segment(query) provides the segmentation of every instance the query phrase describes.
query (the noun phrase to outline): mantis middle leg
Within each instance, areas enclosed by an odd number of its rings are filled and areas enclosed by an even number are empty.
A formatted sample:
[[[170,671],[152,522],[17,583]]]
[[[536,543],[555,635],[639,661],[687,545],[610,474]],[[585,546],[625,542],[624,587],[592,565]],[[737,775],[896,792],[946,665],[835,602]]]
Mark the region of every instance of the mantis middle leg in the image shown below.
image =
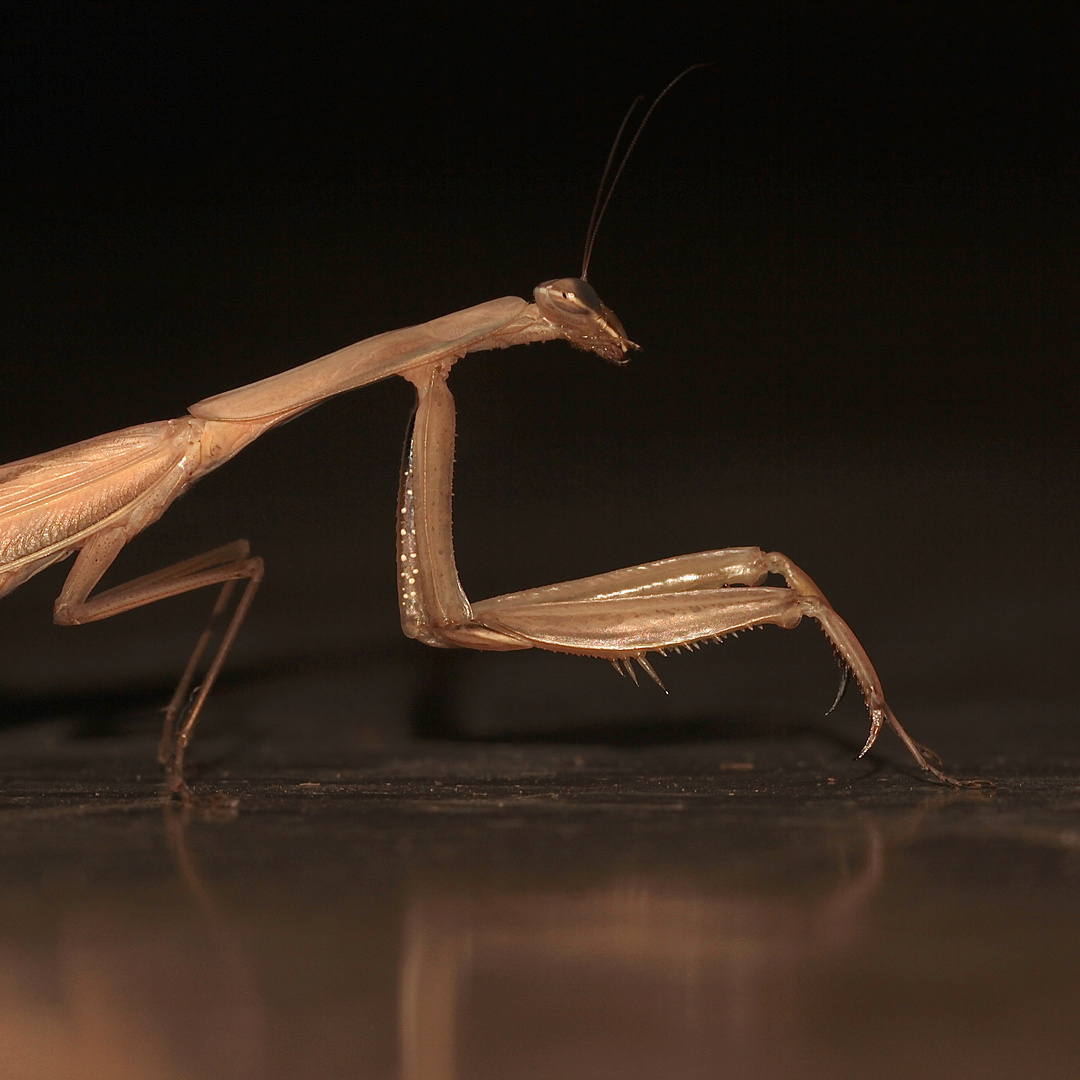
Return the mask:
[[[793,629],[805,615],[816,620],[862,691],[872,722],[861,756],[868,752],[887,722],[921,768],[944,784],[961,784],[931,763],[923,750],[906,732],[886,702],[879,677],[862,645],[810,577],[783,554],[750,547],[723,549],[670,558],[586,578],[510,594],[471,604],[459,584],[452,538],[452,478],[455,429],[455,406],[447,382],[449,364],[435,364],[406,375],[417,389],[418,403],[403,468],[398,514],[399,599],[404,633],[433,646],[502,651],[536,648],[609,659],[629,673],[634,662],[659,682],[646,657],[648,651],[664,652],[767,624]],[[783,578],[783,586],[764,584],[771,574]]]
[[[158,758],[166,767],[166,782],[170,792],[188,797],[188,789],[183,777],[184,755],[200,713],[248,611],[264,572],[262,558],[250,556],[248,543],[243,539],[90,596],[89,594],[129,539],[121,528],[96,535],[80,552],[54,607],[54,621],[67,626],[101,620],[164,599],[209,586],[222,585],[208,623],[197,642],[166,711]],[[200,662],[228,608],[237,581],[246,580],[246,586],[230,618],[208,668],[197,690],[191,696],[191,687]]]

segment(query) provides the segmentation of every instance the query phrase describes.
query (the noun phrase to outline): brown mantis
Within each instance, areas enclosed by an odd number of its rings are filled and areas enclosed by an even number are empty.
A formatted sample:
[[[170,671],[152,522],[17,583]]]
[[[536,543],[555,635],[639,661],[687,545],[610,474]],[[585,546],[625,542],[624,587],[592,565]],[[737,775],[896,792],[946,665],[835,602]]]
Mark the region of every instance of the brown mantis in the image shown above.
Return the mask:
[[[603,207],[597,198],[581,277],[551,280],[535,288],[533,302],[506,296],[412,327],[380,334],[279,374],[197,402],[184,417],[131,427],[0,467],[0,597],[54,563],[79,552],[54,607],[55,622],[68,625],[95,621],[195,589],[222,585],[209,625],[199,639],[166,711],[160,752],[170,792],[185,794],[184,758],[194,727],[263,576],[263,564],[243,539],[92,596],[93,589],[126,543],[158,518],[181,493],[267,431],[332,396],[398,374],[415,385],[418,402],[403,466],[398,507],[398,580],[403,632],[429,645],[503,651],[537,648],[608,659],[629,675],[634,662],[658,682],[646,653],[682,648],[769,623],[792,629],[805,615],[817,619],[844,666],[857,680],[872,718],[864,755],[888,722],[922,769],[942,782],[957,784],[928,760],[885,702],[879,678],[862,645],[807,575],[782,554],[747,547],[701,552],[471,603],[458,584],[451,525],[455,414],[446,376],[467,353],[559,339],[619,364],[637,347],[585,279],[589,255]],[[197,670],[239,582],[246,582],[199,687],[191,692]],[[782,587],[763,584],[770,574],[784,578]]]

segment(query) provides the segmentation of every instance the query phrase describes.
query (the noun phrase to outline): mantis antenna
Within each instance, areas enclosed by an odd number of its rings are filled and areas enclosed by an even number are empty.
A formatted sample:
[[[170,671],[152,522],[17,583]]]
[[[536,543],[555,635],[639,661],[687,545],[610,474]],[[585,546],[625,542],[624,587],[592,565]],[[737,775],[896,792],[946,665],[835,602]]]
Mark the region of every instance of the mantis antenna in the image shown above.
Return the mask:
[[[599,226],[608,206],[613,192],[622,174],[628,160],[641,135],[646,124],[659,104],[675,85],[691,72],[698,69],[711,66],[713,62],[703,62],[686,68],[667,84],[650,105],[632,137],[612,180],[605,193],[605,186],[624,132],[634,112],[643,99],[642,94],[636,97],[622,120],[609,154],[599,183],[587,231],[582,268],[580,279],[586,282],[588,268]]]

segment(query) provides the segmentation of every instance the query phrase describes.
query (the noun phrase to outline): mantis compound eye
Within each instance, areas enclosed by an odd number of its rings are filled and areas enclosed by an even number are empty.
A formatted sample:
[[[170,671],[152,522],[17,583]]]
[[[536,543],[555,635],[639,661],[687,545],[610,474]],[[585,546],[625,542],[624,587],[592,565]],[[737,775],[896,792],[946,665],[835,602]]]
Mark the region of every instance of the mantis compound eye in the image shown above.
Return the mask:
[[[565,322],[594,320],[601,316],[604,306],[595,290],[588,282],[578,278],[561,278],[542,283],[533,291],[536,301],[545,317],[559,325]]]
[[[540,288],[544,290],[546,299],[557,309],[571,315],[591,313],[594,317],[600,314],[603,306],[595,290],[588,282],[578,278],[563,278],[544,283]]]

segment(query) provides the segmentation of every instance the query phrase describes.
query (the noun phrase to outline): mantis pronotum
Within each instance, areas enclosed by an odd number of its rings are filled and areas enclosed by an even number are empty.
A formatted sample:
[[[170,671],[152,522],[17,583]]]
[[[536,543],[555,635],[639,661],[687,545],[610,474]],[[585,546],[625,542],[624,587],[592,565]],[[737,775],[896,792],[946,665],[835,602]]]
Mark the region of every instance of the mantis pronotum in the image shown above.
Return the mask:
[[[605,203],[598,196],[588,234],[582,276],[545,282],[534,290],[534,302],[506,296],[422,324],[381,334],[271,377],[195,403],[184,417],[127,428],[0,467],[0,597],[48,566],[79,552],[53,609],[57,624],[91,622],[205,586],[222,585],[218,600],[167,708],[160,753],[170,792],[185,794],[184,758],[195,724],[262,579],[263,564],[243,539],[92,596],[92,591],[125,544],[159,517],[181,493],[265,432],[336,394],[397,374],[416,387],[418,401],[402,473],[398,513],[399,596],[403,631],[429,645],[503,651],[537,648],[609,659],[627,674],[634,663],[659,682],[645,654],[675,649],[769,623],[791,629],[806,615],[816,619],[861,689],[872,719],[864,755],[888,722],[924,771],[945,783],[958,783],[929,762],[886,704],[877,674],[858,640],[808,576],[782,554],[746,547],[700,552],[470,604],[458,581],[451,530],[451,496],[455,418],[447,377],[454,363],[472,352],[559,339],[619,364],[635,346],[585,278],[591,248]],[[246,583],[201,683],[191,692],[197,670],[239,580]],[[784,586],[763,585],[770,573],[784,578]]]

